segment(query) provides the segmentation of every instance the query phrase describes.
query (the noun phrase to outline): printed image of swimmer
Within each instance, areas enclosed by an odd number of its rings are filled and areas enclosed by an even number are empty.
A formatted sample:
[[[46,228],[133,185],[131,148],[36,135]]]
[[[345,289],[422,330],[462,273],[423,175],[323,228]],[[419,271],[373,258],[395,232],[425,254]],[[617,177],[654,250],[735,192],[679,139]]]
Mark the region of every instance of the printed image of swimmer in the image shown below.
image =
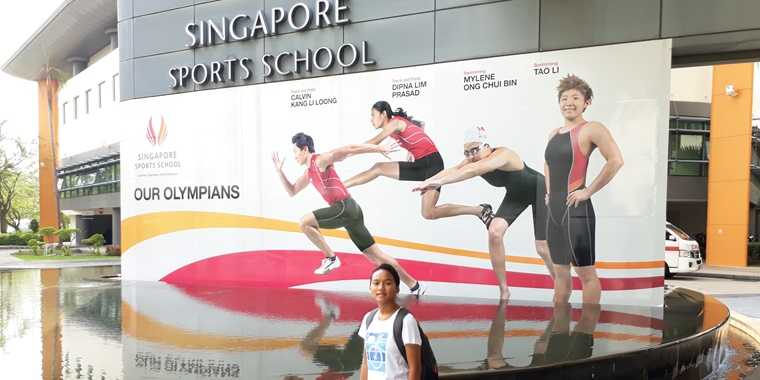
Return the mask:
[[[368,144],[379,144],[389,137],[395,140],[409,155],[409,161],[383,162],[374,164],[371,168],[347,180],[344,185],[349,188],[367,183],[381,176],[403,181],[424,181],[444,169],[443,160],[436,146],[424,129],[422,123],[407,115],[403,109],[398,108],[394,112],[387,101],[378,101],[371,107],[371,121],[373,128],[381,130],[376,136],[366,142]],[[425,191],[422,195],[421,213],[424,218],[430,220],[459,215],[474,215],[483,218],[488,214],[488,207],[484,205],[477,206],[449,205],[445,207],[436,207],[440,194],[440,188],[433,191]]]
[[[564,126],[551,130],[545,152],[546,201],[548,209],[547,238],[555,270],[555,302],[568,302],[572,289],[570,269],[571,264],[581,281],[583,292],[582,303],[599,303],[601,295],[601,286],[595,267],[596,254],[595,245],[595,215],[591,197],[611,181],[623,165],[622,154],[609,130],[600,122],[584,120],[583,114],[591,104],[593,93],[589,85],[573,74],[561,79],[557,88],[560,111],[564,119]],[[586,180],[589,157],[596,148],[606,161],[603,168],[590,185],[586,186]]]
[[[546,206],[543,200],[545,192],[545,182],[542,174],[527,166],[516,152],[505,147],[491,147],[487,142],[487,135],[484,128],[478,127],[467,130],[464,140],[464,160],[455,166],[447,169],[420,184],[412,191],[425,191],[438,188],[445,185],[460,182],[477,176],[481,177],[492,186],[505,188],[506,193],[501,204],[495,214],[486,204],[488,211],[483,219],[488,229],[489,252],[493,268],[499,283],[501,299],[509,299],[505,267],[505,250],[504,237],[508,229],[529,205],[532,210],[535,244],[538,255],[542,258],[550,276],[554,277],[553,266],[546,240]]]
[[[424,292],[424,287],[407,273],[395,259],[382,251],[365,226],[362,210],[356,201],[351,197],[335,171],[334,163],[339,162],[350,156],[369,153],[387,154],[396,150],[395,144],[389,145],[361,144],[349,145],[320,154],[315,153],[314,142],[311,136],[301,133],[292,136],[293,152],[297,163],[307,167],[306,171],[292,184],[282,169],[284,162],[277,153],[272,153],[272,160],[280,179],[288,194],[293,197],[311,183],[330,206],[306,214],[302,218],[300,224],[301,229],[311,242],[324,253],[325,257],[314,273],[320,276],[340,267],[341,263],[320,232],[320,228],[332,229],[345,228],[350,238],[359,250],[363,252],[369,261],[375,264],[388,263],[398,270],[402,281],[418,296]]]

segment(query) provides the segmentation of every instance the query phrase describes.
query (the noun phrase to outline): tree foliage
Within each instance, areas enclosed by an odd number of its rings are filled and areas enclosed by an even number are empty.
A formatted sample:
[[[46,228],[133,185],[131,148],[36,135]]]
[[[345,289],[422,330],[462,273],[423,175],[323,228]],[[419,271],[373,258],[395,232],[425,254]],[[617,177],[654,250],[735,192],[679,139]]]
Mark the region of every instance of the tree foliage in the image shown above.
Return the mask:
[[[5,233],[9,224],[19,228],[21,219],[27,217],[34,217],[36,213],[36,172],[29,161],[31,157],[31,144],[26,144],[18,138],[10,137],[5,134],[2,128],[0,128],[0,232]]]

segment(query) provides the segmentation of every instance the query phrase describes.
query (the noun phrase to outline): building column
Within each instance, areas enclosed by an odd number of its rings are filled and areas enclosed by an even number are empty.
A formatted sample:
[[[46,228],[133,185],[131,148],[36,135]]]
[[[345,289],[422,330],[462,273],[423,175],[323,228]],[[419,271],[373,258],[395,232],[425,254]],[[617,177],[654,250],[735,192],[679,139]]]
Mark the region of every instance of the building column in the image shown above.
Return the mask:
[[[58,92],[59,88],[57,80],[38,80],[38,97],[39,119],[38,129],[39,169],[39,191],[40,227],[47,227],[60,228],[60,219],[57,194],[56,171],[58,160]]]
[[[83,245],[82,240],[87,238],[88,237],[83,235],[85,235],[85,228],[83,220],[81,215],[74,215],[74,224],[75,228],[79,231],[76,234],[76,238],[74,242],[75,246],[79,246]]]
[[[753,83],[753,63],[718,65],[713,68],[708,189],[707,239],[707,261],[708,265],[727,266],[747,266],[747,248],[749,224],[751,141],[751,130]],[[732,92],[728,86],[732,86]]]
[[[121,221],[120,208],[112,208],[112,245],[121,245]]]

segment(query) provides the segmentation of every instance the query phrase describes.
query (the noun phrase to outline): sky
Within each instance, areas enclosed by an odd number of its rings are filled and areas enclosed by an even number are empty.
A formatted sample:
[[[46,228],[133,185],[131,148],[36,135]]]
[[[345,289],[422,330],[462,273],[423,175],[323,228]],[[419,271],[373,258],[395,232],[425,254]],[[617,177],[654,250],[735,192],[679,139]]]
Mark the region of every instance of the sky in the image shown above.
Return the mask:
[[[8,120],[2,127],[3,133],[9,137],[18,137],[25,141],[37,140],[37,83],[13,77],[0,70],[0,123],[4,120]],[[33,6],[25,2],[0,1],[0,55],[0,68],[65,0],[32,0]]]

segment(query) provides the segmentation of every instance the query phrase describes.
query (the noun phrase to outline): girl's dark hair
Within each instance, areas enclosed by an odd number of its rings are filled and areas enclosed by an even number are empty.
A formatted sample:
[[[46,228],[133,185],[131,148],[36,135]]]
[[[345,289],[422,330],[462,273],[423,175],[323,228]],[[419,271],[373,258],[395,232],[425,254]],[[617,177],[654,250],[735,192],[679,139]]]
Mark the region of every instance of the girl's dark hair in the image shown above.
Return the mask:
[[[371,273],[370,282],[372,276],[376,272],[380,270],[384,270],[389,272],[392,276],[397,289],[400,287],[400,279],[399,275],[397,271],[392,265],[385,263],[378,265]]]
[[[417,120],[415,120],[404,111],[403,108],[396,108],[395,113],[392,109],[389,103],[382,100],[377,102],[371,107],[381,113],[385,112],[389,119],[392,117],[396,116],[404,118],[408,120],[414,124],[420,127],[424,127],[424,122]]]
[[[299,149],[303,149],[304,147],[308,147],[308,151],[313,154],[315,151],[313,138],[305,133],[299,132],[292,137],[292,143],[296,145]]]

